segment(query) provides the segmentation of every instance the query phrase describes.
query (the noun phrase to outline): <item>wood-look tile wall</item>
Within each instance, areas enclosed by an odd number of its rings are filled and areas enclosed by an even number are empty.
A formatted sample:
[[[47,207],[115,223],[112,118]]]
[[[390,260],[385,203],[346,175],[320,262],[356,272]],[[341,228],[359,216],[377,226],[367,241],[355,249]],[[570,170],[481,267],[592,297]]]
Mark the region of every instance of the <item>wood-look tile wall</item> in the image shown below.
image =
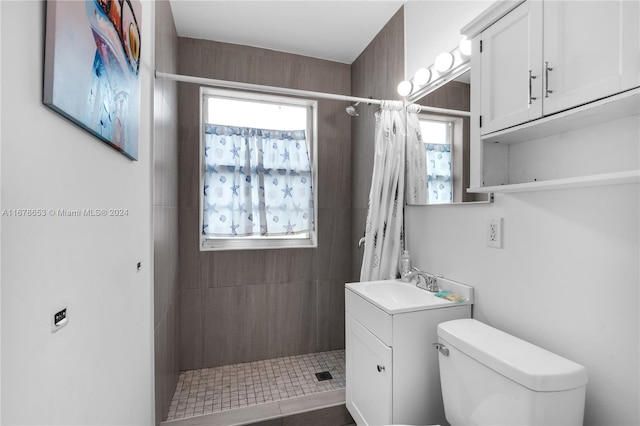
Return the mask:
[[[178,103],[177,84],[169,81],[156,80],[154,94],[154,185],[153,189],[154,221],[154,295],[155,393],[156,423],[158,424],[166,418],[180,370],[178,359],[178,246],[178,141],[177,108]],[[156,69],[166,72],[175,73],[177,68],[178,41],[171,9],[168,1],[156,1],[155,43],[156,47]]]
[[[179,167],[180,363],[181,369],[195,369],[304,353],[344,348],[344,283],[349,280],[351,265],[351,118],[345,112],[346,102],[319,100],[318,193],[318,248],[273,250],[200,252],[198,246],[198,197],[201,190],[198,183],[199,112],[198,85],[179,83]],[[179,74],[341,94],[351,94],[350,65],[244,46],[179,37]]]
[[[401,100],[396,90],[397,84],[404,79],[404,8],[401,8],[379,33],[352,65],[352,92],[353,96],[370,97],[377,99]],[[350,247],[352,251],[352,281],[359,281],[363,251],[357,247],[357,243],[364,234],[374,155],[374,134],[375,122],[374,113],[379,106],[375,105],[368,106],[360,104],[358,108],[360,116],[352,122],[352,156],[353,184],[352,189],[353,199],[352,234]]]

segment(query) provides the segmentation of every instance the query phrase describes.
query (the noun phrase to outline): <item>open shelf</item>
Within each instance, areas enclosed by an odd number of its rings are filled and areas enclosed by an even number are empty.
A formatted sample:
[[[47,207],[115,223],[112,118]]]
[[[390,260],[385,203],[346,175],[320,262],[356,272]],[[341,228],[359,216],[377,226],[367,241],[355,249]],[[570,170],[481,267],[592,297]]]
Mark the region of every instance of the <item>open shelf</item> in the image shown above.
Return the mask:
[[[509,193],[526,192],[563,189],[612,185],[640,183],[640,170],[633,170],[628,171],[602,174],[550,180],[513,184],[466,189],[470,193]]]

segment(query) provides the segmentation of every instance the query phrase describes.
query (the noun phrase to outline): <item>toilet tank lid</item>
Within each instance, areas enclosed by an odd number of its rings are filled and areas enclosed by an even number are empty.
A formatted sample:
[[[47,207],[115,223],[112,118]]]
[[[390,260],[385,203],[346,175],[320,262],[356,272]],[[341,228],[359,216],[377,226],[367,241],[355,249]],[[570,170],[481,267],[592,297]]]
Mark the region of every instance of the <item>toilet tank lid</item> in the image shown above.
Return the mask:
[[[461,319],[444,322],[438,325],[437,333],[440,338],[450,345],[488,367],[514,381],[534,391],[558,391],[574,389],[585,385],[588,381],[587,372],[585,367],[551,352],[473,319]]]

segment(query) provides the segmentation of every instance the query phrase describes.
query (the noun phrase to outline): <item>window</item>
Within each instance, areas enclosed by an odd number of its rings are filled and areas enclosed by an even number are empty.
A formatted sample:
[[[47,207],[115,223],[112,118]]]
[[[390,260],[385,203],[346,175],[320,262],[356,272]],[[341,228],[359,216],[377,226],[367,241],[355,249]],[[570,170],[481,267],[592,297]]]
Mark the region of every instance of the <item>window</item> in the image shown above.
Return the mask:
[[[315,247],[317,222],[316,159],[316,116],[317,102],[300,99],[233,91],[201,88],[202,109],[201,144],[201,229],[201,250],[218,250],[299,247]]]
[[[452,169],[452,132],[453,122],[447,119],[440,119],[433,117],[431,118],[420,118],[419,121],[422,140],[425,146],[427,161],[427,204],[440,204],[453,202]]]

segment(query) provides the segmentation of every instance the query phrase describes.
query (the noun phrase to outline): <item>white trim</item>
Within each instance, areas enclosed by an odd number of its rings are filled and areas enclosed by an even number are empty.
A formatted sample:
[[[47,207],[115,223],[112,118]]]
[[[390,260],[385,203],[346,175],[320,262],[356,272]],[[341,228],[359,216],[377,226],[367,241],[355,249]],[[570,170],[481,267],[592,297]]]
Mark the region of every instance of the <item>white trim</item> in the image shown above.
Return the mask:
[[[146,267],[149,271],[150,286],[149,290],[150,304],[150,340],[151,344],[149,349],[150,363],[151,392],[150,417],[155,425],[162,420],[156,418],[157,389],[156,384],[156,373],[157,369],[155,347],[155,277],[155,224],[157,219],[155,215],[155,198],[154,200],[156,178],[155,169],[155,142],[156,136],[155,109],[157,92],[155,80],[150,70],[145,75],[149,89],[150,101],[148,105],[149,121],[149,147],[148,151],[149,159],[149,210],[149,231],[150,239],[148,248],[149,252],[149,264],[141,267]],[[148,20],[150,28],[149,32],[145,35],[149,37],[150,64],[156,64],[156,7],[155,2],[150,2]]]
[[[455,80],[465,73],[470,71],[471,67],[470,59],[458,59],[464,61],[450,70],[439,74],[434,65],[428,67],[434,76],[431,81],[414,92],[407,97],[407,101],[412,102],[416,101],[433,92],[443,86],[447,83]],[[458,56],[460,56],[456,49],[453,50]],[[442,113],[447,113],[443,109]],[[433,108],[438,109],[440,108],[430,107]]]
[[[0,334],[0,413],[2,413],[2,370],[2,340]],[[0,309],[2,305],[2,283],[2,272],[1,274],[2,266],[2,262],[1,243],[0,246]],[[2,55],[0,55],[0,100],[2,99],[1,92],[1,86]],[[0,166],[0,212],[2,210],[1,181],[1,177],[2,175]],[[0,23],[2,20],[2,2],[0,2]],[[0,219],[0,242],[2,239],[1,237],[2,233],[2,222]],[[1,101],[0,103],[0,129],[2,128],[1,123],[1,119],[2,115],[1,110]],[[1,147],[2,145],[2,137],[0,132],[0,154],[2,151]],[[2,31],[0,31],[0,46],[2,45],[1,42],[2,35]],[[1,314],[0,316],[0,330],[1,328]],[[0,164],[1,166],[1,157],[0,159]]]
[[[545,116],[504,129],[490,133],[481,136],[481,140],[485,142],[511,144],[529,141],[598,124],[640,113],[640,88],[635,88],[559,112]]]
[[[519,5],[525,1],[523,0],[504,0],[495,3],[484,11],[468,24],[461,28],[460,33],[469,39],[473,38],[480,33],[503,17],[508,13]]]
[[[632,170],[630,171],[618,172],[558,179],[512,184],[466,189],[470,193],[513,193],[564,189],[615,185],[626,184],[636,184],[640,183],[640,170]]]

